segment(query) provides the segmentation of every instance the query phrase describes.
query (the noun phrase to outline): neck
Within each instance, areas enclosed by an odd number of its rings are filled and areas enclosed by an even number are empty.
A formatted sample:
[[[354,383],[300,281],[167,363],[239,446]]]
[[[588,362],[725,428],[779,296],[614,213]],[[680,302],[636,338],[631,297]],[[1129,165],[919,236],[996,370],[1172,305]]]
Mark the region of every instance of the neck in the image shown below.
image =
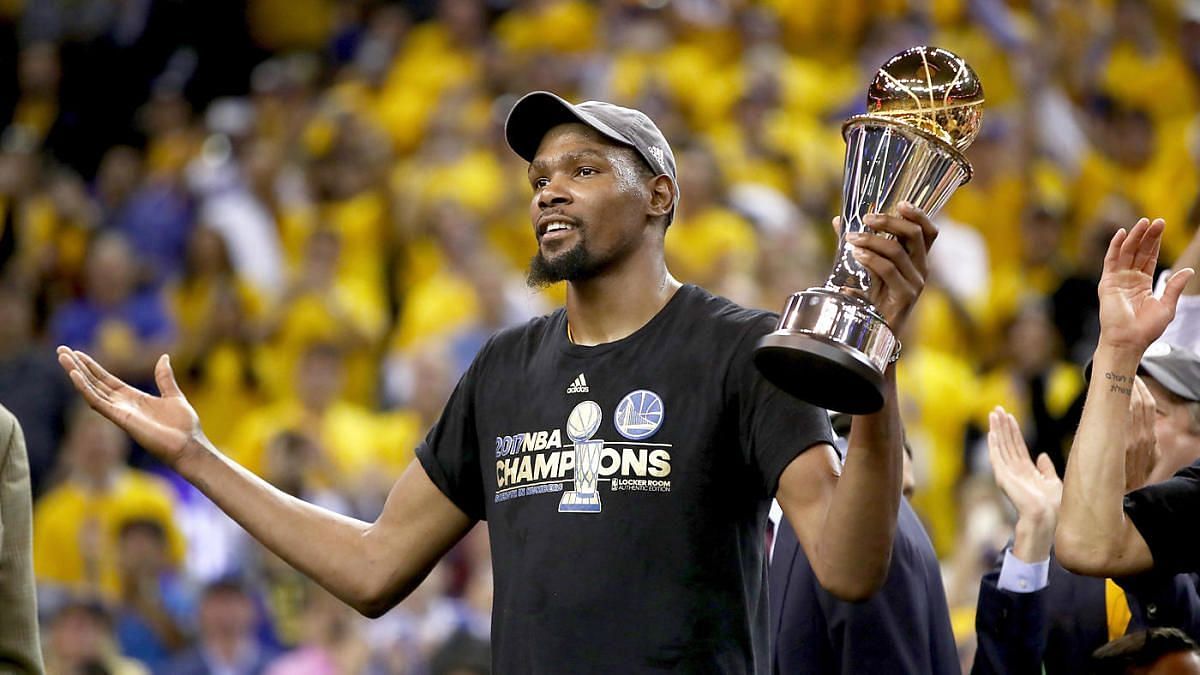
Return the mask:
[[[568,283],[566,306],[571,340],[576,344],[590,346],[617,341],[630,335],[650,321],[666,304],[681,285],[667,270],[660,251],[652,251],[647,259],[640,260],[635,256],[620,266],[585,281]]]

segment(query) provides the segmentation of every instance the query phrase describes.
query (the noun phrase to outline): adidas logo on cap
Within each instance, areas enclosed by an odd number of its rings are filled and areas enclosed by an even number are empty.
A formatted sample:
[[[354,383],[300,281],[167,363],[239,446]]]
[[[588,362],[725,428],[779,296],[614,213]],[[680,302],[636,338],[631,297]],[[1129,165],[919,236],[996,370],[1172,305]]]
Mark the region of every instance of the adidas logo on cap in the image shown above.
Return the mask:
[[[566,390],[567,394],[589,393],[589,389],[584,374],[580,373]]]

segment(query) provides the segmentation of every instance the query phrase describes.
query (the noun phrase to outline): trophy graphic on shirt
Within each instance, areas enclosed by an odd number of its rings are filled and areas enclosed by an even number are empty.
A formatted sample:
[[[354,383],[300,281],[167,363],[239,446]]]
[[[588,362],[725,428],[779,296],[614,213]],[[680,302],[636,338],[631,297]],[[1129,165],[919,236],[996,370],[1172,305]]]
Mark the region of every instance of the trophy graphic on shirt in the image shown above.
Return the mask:
[[[602,417],[601,407],[595,402],[590,400],[578,403],[568,416],[566,432],[574,445],[574,490],[565,492],[560,499],[559,512],[574,512],[595,513],[601,511],[601,503],[597,489],[601,456],[604,445],[604,440],[592,440],[592,436],[598,431]]]
[[[906,200],[933,218],[956,189],[970,180],[973,169],[962,153],[972,143],[980,128],[984,98],[980,81],[965,61],[947,50],[919,45],[893,56],[878,71],[867,93],[867,114],[852,117],[842,125],[846,145],[841,232],[834,267],[825,285],[791,295],[775,332],[762,337],[755,351],[755,362],[764,377],[792,395],[827,409],[854,414],[874,413],[883,406],[882,382],[885,368],[899,356],[901,342],[868,299],[872,276],[853,256],[854,247],[845,240],[847,234],[873,231],[862,222],[868,213],[897,214],[898,203]]]

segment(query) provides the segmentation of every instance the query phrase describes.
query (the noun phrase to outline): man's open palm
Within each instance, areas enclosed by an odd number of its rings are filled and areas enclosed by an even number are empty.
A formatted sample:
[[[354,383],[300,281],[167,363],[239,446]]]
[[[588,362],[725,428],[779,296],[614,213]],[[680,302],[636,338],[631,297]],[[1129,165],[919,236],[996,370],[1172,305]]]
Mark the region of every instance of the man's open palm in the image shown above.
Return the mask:
[[[1101,341],[1112,346],[1142,350],[1160,336],[1174,316],[1177,303],[1184,287],[1194,273],[1191,269],[1177,270],[1168,281],[1161,299],[1153,296],[1153,277],[1165,224],[1161,218],[1151,221],[1143,217],[1130,231],[1120,230],[1113,236],[1104,260],[1103,274],[1098,289],[1100,303]]]
[[[188,447],[190,441],[202,438],[198,417],[177,386],[167,355],[163,355],[155,366],[155,379],[162,396],[153,396],[132,387],[107,371],[85,353],[60,346],[57,351],[58,361],[67,373],[74,385],[91,407],[121,427],[138,443],[168,465],[174,467]]]
[[[1039,455],[1036,465],[1032,460],[1016,419],[1000,406],[989,414],[989,429],[987,439],[988,451],[996,482],[1012,503],[1020,516],[1027,517],[1036,516],[1056,518],[1060,507],[1063,487],[1048,456],[1043,453]]]

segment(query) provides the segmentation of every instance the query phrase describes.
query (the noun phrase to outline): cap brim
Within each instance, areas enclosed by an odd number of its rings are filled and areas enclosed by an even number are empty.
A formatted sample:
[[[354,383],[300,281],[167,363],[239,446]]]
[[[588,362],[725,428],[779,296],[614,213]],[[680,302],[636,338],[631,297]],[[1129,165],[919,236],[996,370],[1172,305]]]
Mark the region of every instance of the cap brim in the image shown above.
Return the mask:
[[[597,131],[614,142],[624,145],[631,145],[619,133],[595,117],[579,109],[555,94],[543,90],[526,94],[511,109],[505,124],[506,142],[515,153],[527,161],[532,162],[543,138],[553,127],[566,123],[581,123]]]
[[[1139,365],[1139,371],[1143,372],[1151,377],[1170,392],[1186,400],[1197,400],[1194,391],[1174,373],[1169,369],[1149,359],[1144,358]]]

